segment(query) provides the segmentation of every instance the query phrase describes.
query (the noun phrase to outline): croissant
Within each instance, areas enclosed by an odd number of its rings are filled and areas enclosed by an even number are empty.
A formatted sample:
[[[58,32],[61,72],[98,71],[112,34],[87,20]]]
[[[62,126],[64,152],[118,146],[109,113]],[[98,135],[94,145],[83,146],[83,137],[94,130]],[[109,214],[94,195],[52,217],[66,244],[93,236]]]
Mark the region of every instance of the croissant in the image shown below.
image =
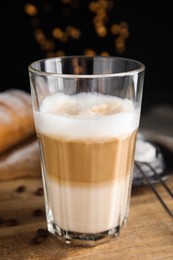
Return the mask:
[[[38,143],[36,138],[34,137],[30,137],[32,138],[29,138],[23,142],[17,145],[0,155],[0,181],[4,181],[9,180],[26,177],[36,177],[41,176],[41,171],[39,153]]]
[[[17,144],[23,141],[36,133],[35,130],[32,106],[30,94],[22,90],[12,89],[0,93],[0,154],[5,151]]]

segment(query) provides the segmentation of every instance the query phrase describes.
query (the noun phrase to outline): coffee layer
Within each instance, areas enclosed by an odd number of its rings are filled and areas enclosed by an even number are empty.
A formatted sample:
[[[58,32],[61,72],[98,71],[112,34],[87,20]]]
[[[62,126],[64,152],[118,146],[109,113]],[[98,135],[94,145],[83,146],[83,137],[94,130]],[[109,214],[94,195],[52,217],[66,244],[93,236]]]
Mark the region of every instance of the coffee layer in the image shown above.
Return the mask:
[[[118,180],[125,178],[131,171],[133,161],[132,159],[134,155],[134,144],[136,137],[136,131],[126,136],[105,141],[100,140],[99,142],[94,140],[74,140],[56,139],[45,135],[39,134],[40,141],[42,148],[42,152],[44,157],[45,167],[47,174],[51,175],[58,181],[79,182],[92,183],[96,183],[103,182],[115,179]]]

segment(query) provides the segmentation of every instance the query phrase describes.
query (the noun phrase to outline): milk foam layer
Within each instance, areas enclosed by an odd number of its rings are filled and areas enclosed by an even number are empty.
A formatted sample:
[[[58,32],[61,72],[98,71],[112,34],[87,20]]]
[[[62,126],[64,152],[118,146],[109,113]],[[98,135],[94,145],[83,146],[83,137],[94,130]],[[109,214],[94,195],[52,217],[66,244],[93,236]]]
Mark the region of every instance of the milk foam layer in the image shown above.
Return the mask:
[[[43,102],[40,108],[40,112],[35,112],[36,123],[36,127],[39,132],[53,136],[76,139],[90,138],[94,139],[102,137],[103,138],[108,138],[126,135],[132,132],[137,128],[138,124],[139,111],[135,111],[133,103],[129,100],[111,96],[107,96],[96,93],[81,93],[76,95],[70,96],[61,93],[57,93],[46,98]]]

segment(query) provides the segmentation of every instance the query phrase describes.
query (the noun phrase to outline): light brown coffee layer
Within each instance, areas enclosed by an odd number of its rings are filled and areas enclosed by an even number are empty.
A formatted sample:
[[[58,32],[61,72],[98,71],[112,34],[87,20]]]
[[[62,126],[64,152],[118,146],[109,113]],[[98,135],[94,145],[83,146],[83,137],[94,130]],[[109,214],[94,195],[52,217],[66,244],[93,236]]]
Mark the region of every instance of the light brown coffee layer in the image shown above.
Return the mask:
[[[104,182],[106,181],[123,179],[124,178],[131,173],[134,155],[134,143],[136,140],[137,130],[131,134],[127,136],[107,140],[103,142],[99,141],[89,140],[70,140],[56,139],[45,135],[39,134],[40,142],[41,147],[45,163],[46,173],[51,176],[59,182],[64,181],[70,182],[95,183]]]

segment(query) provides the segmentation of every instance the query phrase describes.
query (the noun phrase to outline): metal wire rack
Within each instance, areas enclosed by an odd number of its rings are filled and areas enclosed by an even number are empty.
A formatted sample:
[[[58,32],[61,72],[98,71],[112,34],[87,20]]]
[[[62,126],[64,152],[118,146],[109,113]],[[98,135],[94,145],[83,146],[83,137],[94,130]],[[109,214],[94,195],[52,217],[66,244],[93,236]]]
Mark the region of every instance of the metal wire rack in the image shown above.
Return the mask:
[[[159,200],[162,205],[171,217],[173,217],[173,213],[170,209],[169,207],[165,202],[157,190],[155,185],[150,179],[142,168],[141,166],[145,164],[153,174],[154,179],[155,177],[155,182],[160,183],[172,198],[173,198],[173,193],[163,179],[159,173],[158,175],[156,171],[150,164],[146,163],[139,163],[135,162],[135,164],[138,169],[142,175],[147,184],[149,185],[156,196]]]
[[[160,183],[169,195],[173,198],[173,192],[166,183],[165,180],[170,177],[168,176],[173,173],[173,154],[169,149],[162,145],[153,142],[152,145],[156,146],[156,158],[154,162],[153,163],[141,162],[135,161],[135,167],[134,169],[135,173],[134,180],[134,185],[149,185],[152,190],[168,214],[173,218],[173,212],[166,203],[158,191],[156,183]]]

